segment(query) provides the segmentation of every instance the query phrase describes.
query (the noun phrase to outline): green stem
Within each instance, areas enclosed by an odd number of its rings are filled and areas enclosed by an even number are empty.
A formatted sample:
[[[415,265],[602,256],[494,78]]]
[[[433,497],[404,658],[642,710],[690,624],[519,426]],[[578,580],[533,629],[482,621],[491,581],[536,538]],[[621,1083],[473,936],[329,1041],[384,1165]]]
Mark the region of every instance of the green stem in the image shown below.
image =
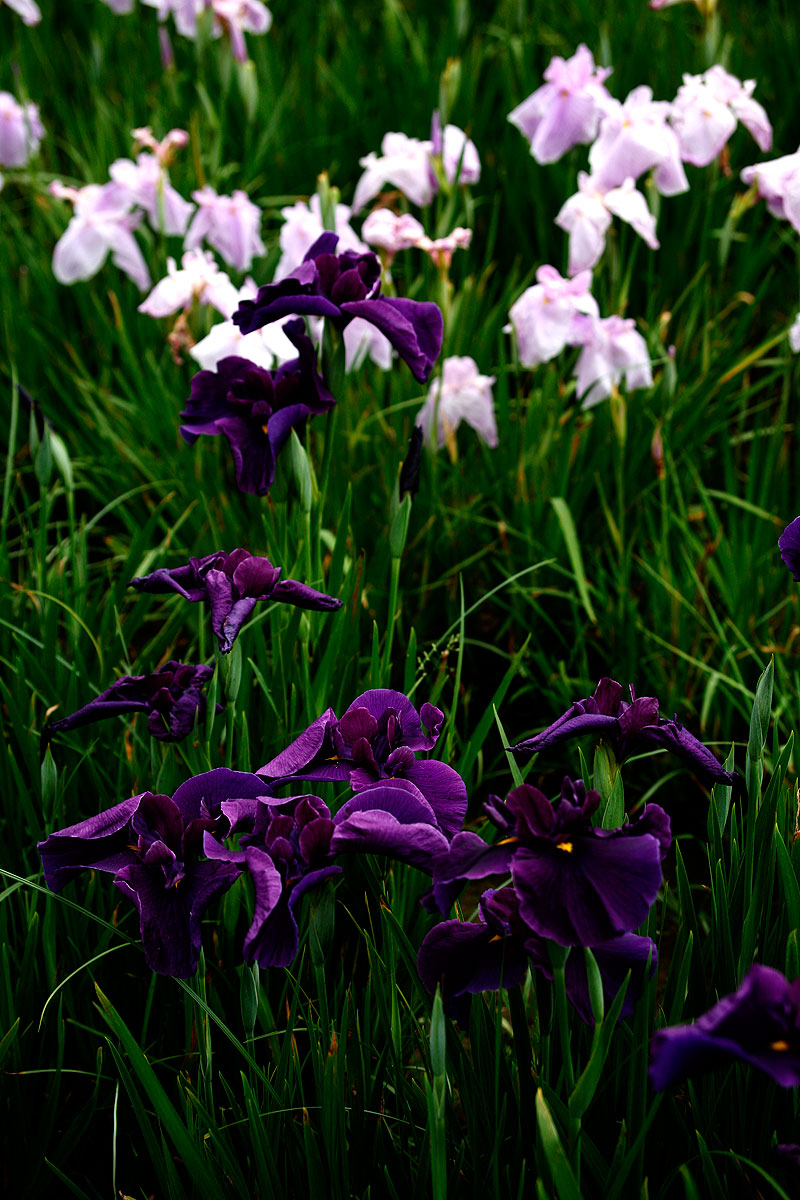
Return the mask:
[[[513,1033],[514,1052],[517,1063],[519,1086],[520,1122],[524,1145],[534,1146],[536,1139],[535,1126],[535,1091],[532,1070],[533,1066],[529,1025],[522,992],[522,986],[518,985],[508,990],[508,1001]]]
[[[387,616],[387,634],[382,666],[382,681],[388,687],[391,671],[391,657],[392,651],[399,590],[399,578],[401,559],[394,556],[391,561],[391,571],[389,600]]]

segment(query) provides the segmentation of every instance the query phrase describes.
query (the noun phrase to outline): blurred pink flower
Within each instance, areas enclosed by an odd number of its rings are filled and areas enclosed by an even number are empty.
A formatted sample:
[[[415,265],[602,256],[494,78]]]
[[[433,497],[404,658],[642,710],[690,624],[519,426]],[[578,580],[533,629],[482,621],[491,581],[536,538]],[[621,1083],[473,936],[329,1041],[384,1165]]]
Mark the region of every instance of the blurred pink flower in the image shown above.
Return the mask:
[[[422,225],[410,213],[397,214],[385,207],[373,210],[364,220],[361,231],[364,241],[385,251],[387,256],[391,258],[398,252],[415,246],[425,235]]]
[[[789,329],[788,334],[791,350],[795,353],[800,353],[800,313],[798,313]]]
[[[102,0],[116,15],[123,15],[131,13],[133,10],[135,0]]]
[[[480,181],[481,165],[477,149],[474,144],[459,127],[448,123],[442,131],[438,109],[433,115],[431,134],[431,154],[441,156],[445,177],[450,185],[468,185]]]
[[[178,34],[192,39],[196,37],[198,16],[203,12],[206,6],[205,0],[142,0],[143,3],[158,10],[158,19],[163,22],[172,14]]]
[[[219,29],[228,36],[235,60],[245,62],[248,58],[244,33],[265,34],[272,25],[272,17],[268,8],[258,0],[207,0],[215,16],[215,29]]]
[[[23,167],[38,151],[41,139],[45,136],[45,131],[39,117],[39,109],[35,103],[19,104],[11,94],[3,91],[0,95],[0,166],[9,167]]]
[[[590,293],[592,274],[590,270],[583,271],[570,279],[564,279],[554,267],[547,265],[539,268],[536,273],[537,283],[526,290],[511,307],[509,315],[516,339],[519,360],[522,367],[531,368],[555,358],[567,345],[577,342],[575,320],[579,313],[599,318],[599,308]]]
[[[576,318],[576,331],[583,348],[576,363],[577,396],[583,399],[583,409],[591,407],[610,395],[623,382],[628,391],[652,386],[653,382],[650,358],[644,338],[636,331],[634,320],[614,315],[606,318],[583,316]]]
[[[362,318],[355,318],[346,327],[342,336],[345,349],[345,372],[350,372],[359,368],[367,357],[381,369],[387,371],[391,369],[393,360],[393,348],[388,339],[373,325]]]
[[[280,210],[284,220],[279,239],[281,255],[274,274],[274,281],[282,280],[300,265],[307,252],[323,233],[320,196],[315,193],[307,203],[301,201]],[[336,227],[335,231],[339,238],[338,251],[351,250],[361,253],[367,250],[350,225],[351,209],[343,204],[337,204],[335,218]]]
[[[55,180],[49,187],[51,194],[74,204],[74,215],[54,248],[53,271],[58,282],[66,285],[91,278],[101,267],[108,253],[112,251],[112,261],[143,291],[151,285],[149,272],[133,233],[141,219],[141,214],[130,213],[131,198],[113,182],[102,186],[93,184],[80,189],[68,187]]]
[[[689,185],[680,157],[680,148],[676,132],[666,123],[671,107],[668,102],[653,101],[651,87],[641,86],[632,91],[623,103],[613,99],[607,100],[598,135],[589,152],[591,174],[598,189],[605,192],[623,184],[627,178],[637,179],[642,173],[654,168],[653,180],[662,195],[673,195],[688,190]]]
[[[134,140],[136,150],[144,148],[152,152],[162,167],[168,167],[175,156],[175,151],[188,145],[189,135],[187,131],[175,128],[169,131],[161,141],[157,140],[153,134],[151,128],[147,126],[134,129],[131,134]]]
[[[426,440],[431,440],[434,417],[436,421],[435,441],[438,448],[453,440],[456,429],[462,420],[466,421],[490,448],[497,447],[498,439],[491,388],[496,379],[479,374],[476,362],[470,357],[451,357],[444,360],[441,378],[432,382],[425,402],[417,417],[417,424],[421,425]]]
[[[435,178],[430,168],[431,142],[407,137],[404,133],[390,132],[385,135],[381,144],[381,157],[371,152],[359,161],[365,170],[356,188],[352,208],[354,214],[376,196],[385,185],[389,184],[398,189],[415,204],[424,206],[430,203],[437,189]]]
[[[254,257],[265,255],[265,247],[260,237],[261,209],[250,201],[244,190],[235,190],[232,196],[220,196],[213,188],[206,186],[192,193],[192,199],[199,205],[186,234],[184,245],[187,250],[195,249],[205,239],[229,265],[241,271],[250,269]]]
[[[153,229],[166,235],[172,236],[184,234],[194,206],[187,201],[170,185],[167,170],[160,165],[157,157],[150,153],[140,153],[135,163],[129,159],[117,159],[109,169],[110,178],[127,193],[133,202],[144,210]]]
[[[603,83],[610,73],[610,68],[596,68],[591,51],[582,43],[569,60],[554,56],[544,74],[545,83],[510,113],[508,119],[531,141],[531,153],[538,163],[554,162],[578,143],[589,144],[596,135],[604,101],[610,97]]]
[[[41,12],[37,4],[32,0],[5,0],[6,5],[20,16],[24,24],[29,26],[33,26],[39,23],[41,19]],[[4,0],[0,0],[0,5],[3,1]]]
[[[635,187],[633,179],[627,178],[621,186],[602,191],[594,178],[582,172],[578,176],[579,191],[565,202],[555,219],[556,224],[569,233],[569,273],[573,274],[595,266],[603,253],[607,232],[614,214],[631,226],[652,249],[659,249],[659,244],[655,231],[655,218],[649,209],[645,198]]]
[[[434,239],[424,236],[417,241],[416,245],[430,256],[438,270],[447,272],[450,266],[453,254],[458,249],[466,249],[470,246],[472,238],[472,230],[457,226],[450,234],[440,238]]]
[[[696,166],[707,166],[722,150],[735,129],[738,121],[743,123],[763,151],[768,151],[772,144],[772,129],[766,113],[762,106],[751,97],[756,81],[749,80],[743,83],[716,64],[702,75],[683,75],[684,81],[671,108],[670,121],[678,136],[682,160]]]
[[[755,185],[761,198],[765,199],[770,212],[779,219],[787,219],[799,233],[800,231],[800,149],[793,154],[784,156],[777,159],[745,168],[741,173],[742,180],[749,186]]]
[[[167,260],[168,275],[157,283],[150,294],[139,307],[138,311],[156,318],[165,317],[181,310],[187,311],[195,301],[212,306],[229,319],[239,305],[239,293],[226,274],[220,270],[211,252],[194,249],[184,253],[180,270],[172,257]]]

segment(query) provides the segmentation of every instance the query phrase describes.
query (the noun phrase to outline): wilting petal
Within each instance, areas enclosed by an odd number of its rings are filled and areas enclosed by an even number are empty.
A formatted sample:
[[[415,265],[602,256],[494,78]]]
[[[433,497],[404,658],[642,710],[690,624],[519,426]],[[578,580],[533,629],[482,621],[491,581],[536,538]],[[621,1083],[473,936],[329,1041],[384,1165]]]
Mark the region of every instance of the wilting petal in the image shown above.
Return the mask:
[[[116,876],[114,884],[135,903],[140,915],[140,929],[147,966],[155,972],[186,979],[195,973],[201,946],[201,920],[206,907],[219,894],[229,888],[240,874],[240,869],[233,864],[201,861],[188,865],[183,876],[176,886],[165,887],[163,874],[159,866],[138,862],[127,865]]]

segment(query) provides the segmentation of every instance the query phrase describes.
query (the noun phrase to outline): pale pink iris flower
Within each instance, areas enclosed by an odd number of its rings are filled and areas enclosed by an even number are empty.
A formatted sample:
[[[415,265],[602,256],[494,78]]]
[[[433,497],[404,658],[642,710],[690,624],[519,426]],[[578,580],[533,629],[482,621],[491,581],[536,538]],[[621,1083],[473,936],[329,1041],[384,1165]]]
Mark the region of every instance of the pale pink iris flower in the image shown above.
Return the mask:
[[[451,357],[444,360],[441,378],[432,382],[425,402],[417,417],[417,423],[421,425],[426,442],[435,437],[436,447],[441,448],[447,443],[454,444],[455,432],[461,421],[465,421],[491,449],[497,446],[498,438],[492,393],[495,378],[481,375],[472,357]],[[437,422],[434,433],[434,418]]]
[[[239,303],[239,293],[225,273],[220,270],[211,252],[196,249],[185,252],[179,269],[173,257],[167,260],[168,275],[157,283],[150,294],[139,307],[138,311],[155,318],[160,318],[171,315],[179,311],[188,311],[195,301],[215,307],[226,318],[231,318]]]
[[[431,153],[440,156],[445,177],[450,185],[470,185],[479,181],[481,172],[480,158],[476,147],[463,130],[449,123],[442,130],[438,110],[433,113],[431,136]]]
[[[29,26],[33,26],[39,23],[41,19],[41,12],[37,4],[32,0],[5,0],[6,5],[20,16],[24,24]],[[0,0],[0,5],[3,1],[4,0]]]
[[[163,22],[172,14],[179,35],[192,39],[196,38],[198,21],[204,12],[209,10],[213,13],[212,36],[219,37],[224,33],[229,39],[234,56],[239,61],[246,61],[247,55],[244,33],[265,34],[271,26],[272,18],[270,11],[260,0],[142,0],[146,4],[158,10],[158,19]]]
[[[391,343],[375,326],[362,318],[355,318],[346,327],[343,334],[345,353],[345,372],[350,372],[359,368],[367,358],[384,371],[388,371],[392,368],[393,350]]]
[[[38,106],[34,103],[19,104],[11,93],[2,91],[0,95],[0,166],[9,167],[23,167],[38,151],[41,140],[46,134],[40,119]]]
[[[189,351],[190,356],[204,369],[213,370],[221,359],[231,356],[243,357],[266,369],[272,369],[276,366],[297,357],[297,349],[284,333],[280,322],[274,322],[249,334],[242,334],[232,320],[228,319],[213,326],[207,335],[193,346]],[[253,280],[248,279],[237,295],[237,301],[255,298],[258,288]]]
[[[80,189],[68,187],[57,181],[51,184],[49,190],[56,197],[70,201],[74,206],[74,215],[54,248],[53,271],[58,282],[67,285],[90,278],[98,272],[110,250],[114,264],[127,274],[142,291],[151,286],[149,271],[132,232],[141,221],[141,214],[131,213],[131,200],[128,194],[116,184],[90,185]]]
[[[266,251],[260,236],[261,209],[250,201],[244,190],[235,190],[232,196],[218,195],[213,188],[206,186],[192,193],[192,199],[199,205],[186,234],[184,245],[187,250],[196,249],[204,239],[217,251],[229,266],[241,271],[249,270],[254,257],[263,256]]]
[[[381,142],[381,156],[371,152],[359,161],[365,169],[356,187],[352,209],[355,214],[378,194],[385,185],[389,184],[400,191],[417,206],[429,205],[437,189],[436,181],[430,166],[430,157],[432,153],[432,142],[409,137],[400,132],[388,132]]]
[[[655,218],[649,209],[645,197],[635,187],[633,179],[627,178],[621,186],[602,191],[595,179],[582,172],[578,176],[579,191],[565,202],[555,219],[556,224],[569,233],[569,271],[572,275],[597,265],[605,248],[606,236],[614,214],[630,225],[653,250],[660,246],[655,233]]]
[[[119,159],[112,163],[109,172],[112,181],[125,190],[133,202],[144,210],[153,229],[169,236],[182,236],[185,232],[194,206],[187,201],[170,185],[167,171],[159,162],[157,157],[150,153],[140,153],[135,162],[129,159]]]
[[[307,252],[324,232],[321,213],[321,204],[319,195],[315,193],[307,203],[301,201],[280,210],[284,220],[279,237],[281,255],[274,274],[274,281],[282,280],[300,265]],[[337,254],[349,250],[363,254],[367,249],[350,225],[351,209],[346,205],[337,203],[335,216],[336,232],[339,238]]]
[[[553,163],[577,144],[590,144],[596,136],[604,102],[610,97],[603,83],[610,73],[610,68],[596,68],[591,51],[582,43],[569,60],[554,56],[544,74],[546,82],[509,114],[508,120],[518,128],[531,143],[531,153],[538,163]]]
[[[755,80],[742,82],[716,64],[702,75],[684,75],[684,81],[671,108],[670,121],[678,136],[682,160],[698,167],[707,166],[718,156],[733,133],[739,121],[748,129],[762,151],[768,151],[772,145],[772,129],[765,110],[752,96],[755,86]]]
[[[672,105],[663,101],[653,101],[651,87],[641,86],[632,91],[623,103],[613,99],[607,100],[598,135],[589,152],[591,174],[598,189],[605,192],[622,185],[629,178],[636,180],[641,174],[652,169],[655,186],[662,195],[672,195],[687,191],[689,186],[681,160],[677,134],[666,122]]]
[[[652,387],[653,382],[650,358],[645,340],[636,330],[634,320],[615,315],[605,318],[583,316],[576,319],[576,333],[583,347],[575,367],[578,397],[582,399],[584,409],[599,403],[623,383],[627,391]]]
[[[599,318],[599,308],[590,293],[592,274],[590,270],[583,271],[569,279],[564,279],[554,267],[545,264],[536,271],[537,283],[526,290],[511,307],[509,314],[511,325],[514,331],[520,364],[526,368],[532,368],[557,356],[568,345],[575,344],[581,335],[576,328],[576,319],[580,313]]]
[[[414,247],[425,235],[423,227],[417,219],[408,213],[397,214],[388,208],[378,208],[369,213],[362,225],[361,233],[365,242],[384,251],[387,258],[392,258],[400,251]]]
[[[141,0],[144,4],[157,9],[158,19],[163,22],[172,14],[179,35],[192,39],[196,37],[198,16],[206,9],[205,0]]]
[[[765,199],[770,212],[779,219],[787,219],[798,232],[800,232],[800,149],[793,154],[784,156],[777,159],[745,168],[741,173],[742,180],[749,186],[755,185],[761,198]]]

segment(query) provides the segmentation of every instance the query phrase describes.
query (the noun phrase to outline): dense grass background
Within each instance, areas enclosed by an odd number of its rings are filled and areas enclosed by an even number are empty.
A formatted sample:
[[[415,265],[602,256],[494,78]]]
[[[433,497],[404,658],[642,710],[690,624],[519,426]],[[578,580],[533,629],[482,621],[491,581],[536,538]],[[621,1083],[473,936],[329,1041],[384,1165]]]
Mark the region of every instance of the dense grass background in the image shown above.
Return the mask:
[[[474,1006],[468,1044],[447,1027],[447,1104],[436,1109],[441,1060],[428,1041],[429,1002],[412,969],[427,921],[415,904],[426,882],[409,871],[361,864],[348,882],[327,961],[306,951],[293,972],[264,976],[255,1020],[239,1016],[253,981],[236,963],[247,898],[232,892],[208,943],[207,975],[188,986],[147,976],[128,907],[112,909],[106,880],[91,878],[56,900],[41,890],[36,840],[143,788],[170,792],[189,773],[224,764],[257,768],[329,704],[340,712],[363,687],[392,683],[443,705],[451,719],[440,751],[466,777],[472,810],[511,782],[491,703],[512,741],[540,728],[607,673],[652,695],[726,755],[732,741],[745,743],[757,679],[775,654],[775,718],[781,744],[800,715],[797,596],[776,556],[777,533],[797,513],[794,362],[783,334],[798,304],[797,238],[761,206],[743,206],[739,170],[760,157],[744,129],[730,143],[730,168],[689,169],[690,193],[660,202],[657,254],[617,227],[594,281],[601,312],[634,315],[654,357],[656,386],[627,400],[624,442],[608,403],[583,414],[575,401],[569,353],[535,373],[516,370],[504,328],[509,308],[543,262],[566,268],[566,239],[552,221],[585,164],[585,149],[540,168],[505,115],[538,85],[549,58],[585,41],[612,73],[614,95],[646,82],[660,99],[673,97],[683,74],[720,61],[742,78],[754,77],[775,129],[775,154],[792,152],[800,138],[795,79],[800,31],[790,0],[721,0],[719,22],[707,30],[691,4],[653,14],[642,0],[417,4],[275,1],[272,33],[249,41],[252,65],[240,72],[224,45],[175,42],[176,70],[162,73],[153,10],[117,18],[99,2],[43,0],[43,23],[33,30],[0,7],[0,87],[38,101],[48,135],[30,171],[9,172],[0,200],[0,285],[7,451],[0,553],[3,781],[0,1020],[8,1194],[149,1195],[426,1195],[433,1186],[486,1195],[550,1195],[548,1138],[534,1135],[516,1014],[494,999]],[[175,364],[164,339],[169,325],[137,314],[137,289],[113,267],[70,289],[55,284],[49,260],[68,215],[47,182],[103,182],[113,159],[130,154],[132,127],[188,128],[192,141],[170,172],[178,189],[243,187],[264,208],[269,257],[255,264],[257,281],[272,277],[282,205],[311,194],[323,169],[350,200],[362,157],[391,129],[424,138],[437,104],[476,141],[484,174],[472,193],[425,216],[432,233],[466,221],[476,230],[471,250],[455,256],[450,295],[415,250],[396,260],[398,291],[447,304],[446,354],[470,354],[495,383],[500,446],[492,452],[462,429],[457,460],[427,455],[403,558],[391,656],[385,640],[394,609],[388,536],[396,478],[422,392],[401,364],[389,376],[368,365],[349,377],[332,432],[320,420],[305,438],[319,473],[326,435],[337,439],[324,501],[305,512],[288,471],[267,502],[236,492],[227,446],[205,438],[190,450],[176,432],[194,363]],[[706,851],[707,798],[688,774],[649,760],[626,768],[630,807],[656,791],[686,842],[656,926],[664,939],[658,996],[670,1019],[693,1015],[738,981],[752,958],[796,967],[792,796],[782,785],[786,756],[758,831],[752,813]],[[331,619],[277,610],[259,615],[241,637],[241,679],[222,716],[190,745],[154,746],[140,722],[119,721],[68,735],[41,764],[39,734],[50,707],[68,714],[120,671],[150,671],[168,656],[197,662],[213,652],[201,607],[126,592],[132,575],[239,544],[342,596],[346,611]],[[656,1195],[682,1194],[675,1172],[687,1161],[686,1194],[757,1194],[757,1171],[712,1156],[735,1148],[764,1167],[772,1129],[790,1141],[794,1104],[739,1071],[662,1104],[644,1093],[648,1015],[621,1029],[583,1141],[585,1194]],[[543,1049],[551,1018],[527,992],[535,1019],[534,1054],[556,1125],[567,1128],[559,1050]],[[780,904],[770,911],[772,879],[740,874],[739,857],[771,842],[774,814],[790,873],[778,868]],[[181,244],[145,234],[154,279]],[[548,786],[578,760],[536,764]],[[576,1030],[575,1060],[584,1061],[591,1035]],[[660,1131],[645,1152],[642,1129],[658,1117]],[[93,1009],[93,980],[108,998]],[[32,416],[18,387],[39,401]]]

